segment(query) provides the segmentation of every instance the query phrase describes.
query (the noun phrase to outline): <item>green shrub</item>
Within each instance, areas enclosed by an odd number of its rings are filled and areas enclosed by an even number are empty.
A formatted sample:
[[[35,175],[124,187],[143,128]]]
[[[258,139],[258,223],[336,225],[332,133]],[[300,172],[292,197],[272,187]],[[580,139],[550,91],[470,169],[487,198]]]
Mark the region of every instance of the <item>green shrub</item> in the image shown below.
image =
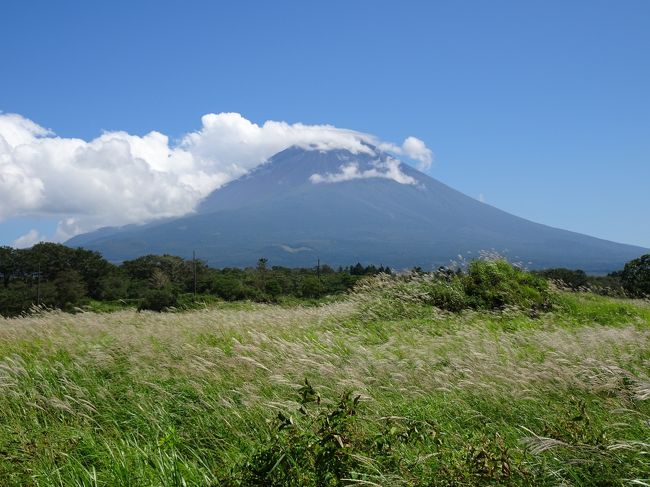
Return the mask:
[[[105,301],[93,300],[89,300],[87,304],[84,305],[83,310],[98,313],[110,313],[127,309],[136,307],[138,300],[125,300],[121,299],[119,300]]]
[[[357,437],[359,433],[355,427],[359,396],[353,397],[350,392],[343,393],[337,405],[327,407],[321,406],[320,397],[306,380],[304,385],[300,390],[301,404],[298,417],[283,413],[279,413],[266,444],[253,454],[242,470],[241,479],[243,485],[258,486],[312,485],[317,486],[328,486],[343,485],[342,479],[352,477],[355,469],[359,467],[359,460],[355,458]]]
[[[432,306],[446,311],[457,312],[465,309],[498,310],[513,307],[534,312],[550,309],[553,301],[553,295],[546,280],[516,267],[502,259],[472,261],[465,274],[459,274],[447,272],[425,273],[418,272],[400,276],[381,275],[365,279],[359,283],[355,289],[355,295],[360,305],[360,311],[366,318],[378,319],[415,318],[430,315]]]
[[[620,279],[625,290],[630,296],[637,297],[646,297],[650,296],[650,254],[646,254],[625,264],[624,270],[620,273]]]
[[[493,310],[500,309],[511,306],[531,310],[545,310],[551,307],[551,294],[546,280],[516,267],[503,259],[477,260],[470,263],[466,274],[463,278],[464,288],[473,308]]]
[[[233,475],[222,479],[221,485],[254,486],[312,486],[316,487],[354,485],[379,485],[373,482],[377,476],[376,462],[397,471],[404,466],[402,455],[404,445],[426,449],[425,445],[436,448],[441,444],[435,425],[428,421],[419,421],[397,416],[378,418],[366,415],[358,396],[348,391],[343,393],[337,403],[325,403],[306,379],[305,384],[300,390],[299,409],[293,414],[280,412],[271,426],[270,434],[259,448],[244,462],[234,469]]]
[[[468,296],[465,292],[462,280],[457,276],[453,276],[449,278],[442,278],[438,275],[431,279],[422,281],[420,288],[424,293],[426,303],[444,310],[453,311],[459,311],[469,306]]]
[[[588,277],[584,271],[580,270],[575,270],[564,268],[551,268],[536,272],[536,274],[546,278],[560,283],[562,287],[568,288],[575,291],[584,289],[589,285]]]
[[[169,289],[154,289],[148,291],[143,298],[138,307],[138,310],[148,310],[160,312],[170,308],[177,307],[178,305],[178,294]]]

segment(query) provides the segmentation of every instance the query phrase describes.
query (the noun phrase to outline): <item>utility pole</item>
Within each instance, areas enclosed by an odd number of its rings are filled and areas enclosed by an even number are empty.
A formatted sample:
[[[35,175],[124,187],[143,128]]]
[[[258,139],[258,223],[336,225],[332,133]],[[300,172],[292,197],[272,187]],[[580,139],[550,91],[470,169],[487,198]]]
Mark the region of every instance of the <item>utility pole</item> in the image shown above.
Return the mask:
[[[41,272],[41,265],[39,261],[38,265],[37,278],[37,305],[41,306],[40,305],[40,292]]]
[[[317,269],[318,287],[318,296],[320,299],[321,295],[322,285],[321,281],[320,264],[320,259],[318,256],[317,263]]]
[[[197,277],[196,258],[196,254],[194,250],[193,252],[193,274],[194,288],[193,292],[194,296],[194,300],[196,301],[197,289]]]

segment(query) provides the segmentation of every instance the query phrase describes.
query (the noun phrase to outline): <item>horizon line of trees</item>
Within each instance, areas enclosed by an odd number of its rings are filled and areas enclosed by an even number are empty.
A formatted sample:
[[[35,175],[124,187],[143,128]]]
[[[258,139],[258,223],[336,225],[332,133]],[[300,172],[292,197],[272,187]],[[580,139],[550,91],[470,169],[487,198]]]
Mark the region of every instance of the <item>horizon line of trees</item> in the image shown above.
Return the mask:
[[[267,259],[261,258],[254,267],[239,268],[229,267],[219,269],[210,267],[203,261],[168,255],[147,255],[115,265],[105,260],[99,252],[52,243],[40,243],[28,249],[0,248],[0,316],[15,316],[27,312],[35,305],[57,308],[70,311],[93,302],[118,302],[145,309],[159,310],[191,303],[197,296],[201,299],[219,299],[229,301],[247,300],[263,302],[275,302],[285,299],[314,299],[347,292],[364,276],[393,272],[389,267],[357,264],[335,269],[326,264],[305,268],[270,267]],[[573,290],[589,290],[615,296],[650,297],[650,253],[627,263],[622,270],[603,276],[589,276],[584,271],[561,268],[533,271],[538,275],[556,281]],[[436,272],[461,272],[440,267]],[[423,269],[415,267],[412,271],[422,273]]]
[[[0,316],[15,316],[27,311],[35,305],[56,308],[71,311],[92,301],[107,302],[120,301],[145,308],[158,310],[191,302],[195,296],[216,298],[229,301],[248,300],[273,303],[283,297],[302,299],[316,299],[326,295],[340,294],[349,290],[363,276],[392,272],[389,267],[357,264],[335,269],[326,264],[305,268],[270,267],[267,259],[261,258],[254,267],[240,268],[228,267],[220,269],[210,267],[203,261],[168,255],[147,255],[115,265],[105,260],[99,252],[52,243],[40,243],[28,249],[16,249],[9,247],[0,247]]]

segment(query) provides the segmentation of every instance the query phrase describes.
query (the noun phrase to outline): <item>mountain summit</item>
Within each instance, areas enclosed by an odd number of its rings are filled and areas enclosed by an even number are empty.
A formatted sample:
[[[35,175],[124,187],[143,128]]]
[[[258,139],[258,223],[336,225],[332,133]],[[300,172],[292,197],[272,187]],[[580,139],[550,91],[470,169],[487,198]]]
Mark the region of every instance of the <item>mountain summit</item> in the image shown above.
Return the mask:
[[[110,260],[119,261],[150,253],[168,253],[188,257],[194,251],[212,266],[248,266],[265,256],[273,265],[313,266],[318,258],[331,265],[349,265],[358,261],[402,268],[417,266],[431,268],[446,264],[459,257],[472,258],[482,250],[495,251],[514,261],[520,261],[532,268],[559,267],[581,268],[589,272],[602,273],[621,268],[624,263],[647,251],[643,248],[616,243],[531,222],[470,198],[368,144],[367,151],[355,153],[349,151],[291,147],[277,154],[248,174],[213,192],[199,206],[196,213],[175,219],[116,229],[104,229],[70,239],[67,244],[100,251]]]

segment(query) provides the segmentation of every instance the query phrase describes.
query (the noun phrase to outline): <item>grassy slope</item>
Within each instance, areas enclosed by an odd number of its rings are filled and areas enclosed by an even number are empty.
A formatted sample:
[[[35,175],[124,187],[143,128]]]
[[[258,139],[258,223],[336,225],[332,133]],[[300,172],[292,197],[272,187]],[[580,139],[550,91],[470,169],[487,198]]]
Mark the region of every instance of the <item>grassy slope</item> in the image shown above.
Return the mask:
[[[446,314],[425,308],[408,319],[363,321],[351,300],[308,309],[253,305],[240,309],[215,309],[164,315],[123,311],[110,314],[49,314],[0,322],[0,485],[245,485],[253,480],[245,475],[261,463],[259,452],[279,451],[273,476],[284,470],[311,468],[291,443],[313,434],[318,410],[333,411],[346,388],[362,396],[346,430],[342,451],[354,466],[346,485],[482,485],[487,483],[533,485],[616,485],[629,480],[650,478],[648,459],[650,401],[644,400],[650,393],[650,307],[645,303],[566,293],[556,311],[532,318],[518,312]],[[306,377],[320,394],[323,402],[306,406],[311,417],[298,413],[298,391]],[[278,430],[276,418],[281,412],[295,421],[294,433]],[[297,482],[307,483],[315,478],[306,470]]]

